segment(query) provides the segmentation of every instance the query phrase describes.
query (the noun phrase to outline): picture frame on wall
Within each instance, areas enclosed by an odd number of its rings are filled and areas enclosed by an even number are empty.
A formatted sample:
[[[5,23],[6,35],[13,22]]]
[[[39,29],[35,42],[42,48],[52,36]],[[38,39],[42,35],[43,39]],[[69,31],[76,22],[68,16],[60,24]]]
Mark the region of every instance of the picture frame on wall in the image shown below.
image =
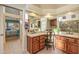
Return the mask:
[[[29,29],[29,23],[27,22],[25,22],[25,29]]]

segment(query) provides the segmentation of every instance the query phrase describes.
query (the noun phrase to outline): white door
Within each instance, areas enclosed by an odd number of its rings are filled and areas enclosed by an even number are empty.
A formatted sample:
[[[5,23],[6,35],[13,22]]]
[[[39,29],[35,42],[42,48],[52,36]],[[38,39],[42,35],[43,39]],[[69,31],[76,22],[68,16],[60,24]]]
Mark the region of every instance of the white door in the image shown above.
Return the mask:
[[[2,16],[0,16],[0,53],[3,53],[4,47],[4,21]]]

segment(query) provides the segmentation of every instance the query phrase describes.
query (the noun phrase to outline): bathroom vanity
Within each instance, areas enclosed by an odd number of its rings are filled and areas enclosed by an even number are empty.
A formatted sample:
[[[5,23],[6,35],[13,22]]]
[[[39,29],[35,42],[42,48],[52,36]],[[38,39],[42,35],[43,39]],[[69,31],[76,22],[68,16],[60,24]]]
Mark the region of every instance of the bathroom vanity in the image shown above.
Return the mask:
[[[28,34],[27,43],[27,51],[30,53],[36,53],[41,50],[45,48],[45,45],[46,33],[39,32],[41,33]]]
[[[61,50],[65,52],[65,53],[74,54],[78,54],[79,52],[79,36],[78,35],[74,35],[62,34],[58,34],[60,35],[56,35],[55,46],[56,48]]]

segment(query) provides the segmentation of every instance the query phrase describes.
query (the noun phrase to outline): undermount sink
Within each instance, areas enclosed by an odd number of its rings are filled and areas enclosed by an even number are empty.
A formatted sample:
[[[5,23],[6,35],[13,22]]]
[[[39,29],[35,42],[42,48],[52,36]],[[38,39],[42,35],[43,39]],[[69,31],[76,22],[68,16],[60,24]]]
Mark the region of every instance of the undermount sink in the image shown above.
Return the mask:
[[[71,32],[66,32],[66,34],[73,35],[75,33]]]
[[[61,34],[71,35],[75,35],[74,34],[73,32],[61,32]]]

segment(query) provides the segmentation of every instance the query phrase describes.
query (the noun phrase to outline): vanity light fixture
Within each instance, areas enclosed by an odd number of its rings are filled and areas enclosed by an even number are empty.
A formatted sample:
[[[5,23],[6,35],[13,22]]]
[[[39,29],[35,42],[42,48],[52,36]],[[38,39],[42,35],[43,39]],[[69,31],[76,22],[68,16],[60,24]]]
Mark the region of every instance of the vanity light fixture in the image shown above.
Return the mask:
[[[29,13],[30,16],[38,16],[34,13]]]
[[[75,13],[71,12],[66,13],[69,15],[73,15]]]

